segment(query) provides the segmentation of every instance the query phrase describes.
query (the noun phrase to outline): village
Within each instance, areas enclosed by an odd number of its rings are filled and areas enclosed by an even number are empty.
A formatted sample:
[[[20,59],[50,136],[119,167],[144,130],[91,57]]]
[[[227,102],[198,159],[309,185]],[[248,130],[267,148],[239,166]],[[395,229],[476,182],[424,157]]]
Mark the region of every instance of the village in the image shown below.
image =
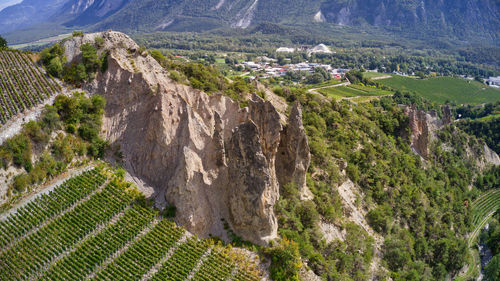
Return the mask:
[[[303,62],[295,64],[279,65],[276,60],[267,58],[268,61],[263,60],[256,62],[250,61],[244,62],[240,65],[248,70],[252,71],[257,75],[262,78],[279,77],[283,77],[289,72],[304,72],[310,74],[316,73],[317,68],[321,68],[325,70],[330,75],[332,79],[339,79],[343,78],[345,73],[349,71],[349,69],[334,68],[330,65],[314,63],[307,62]]]
[[[322,69],[329,74],[332,79],[342,79],[344,76],[350,69],[335,68],[331,65],[309,62],[308,61],[297,63],[291,63],[291,59],[284,59],[285,63],[278,63],[278,60],[264,56],[260,56],[253,61],[246,61],[239,64],[245,70],[259,76],[260,78],[283,77],[288,73],[301,73],[312,74],[318,71],[318,69]],[[312,48],[298,48],[280,47],[276,49],[276,53],[287,54],[298,51],[307,52],[308,56],[315,53],[329,54],[334,53],[328,47],[323,44],[320,44]]]

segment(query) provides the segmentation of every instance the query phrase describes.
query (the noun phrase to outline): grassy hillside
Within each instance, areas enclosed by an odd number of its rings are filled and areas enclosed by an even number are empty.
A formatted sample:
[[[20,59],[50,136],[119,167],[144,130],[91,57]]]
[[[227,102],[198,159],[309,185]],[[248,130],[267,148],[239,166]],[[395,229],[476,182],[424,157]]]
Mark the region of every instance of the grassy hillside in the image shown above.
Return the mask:
[[[500,101],[500,90],[489,87],[475,81],[471,81],[459,78],[449,77],[441,77],[425,79],[420,79],[398,76],[394,76],[393,78],[378,80],[377,82],[391,87],[397,90],[414,92],[432,101],[443,104],[447,101],[451,101],[460,104],[468,103],[469,104],[477,104]]]

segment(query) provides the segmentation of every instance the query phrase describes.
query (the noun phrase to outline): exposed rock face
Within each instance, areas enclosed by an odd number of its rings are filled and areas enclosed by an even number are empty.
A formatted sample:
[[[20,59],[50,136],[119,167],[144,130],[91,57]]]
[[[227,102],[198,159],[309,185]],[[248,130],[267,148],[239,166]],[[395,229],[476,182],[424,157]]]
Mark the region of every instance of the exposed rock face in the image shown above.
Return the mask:
[[[254,95],[249,102],[249,108],[240,108],[238,103],[222,95],[209,95],[168,79],[167,72],[150,55],[137,53],[139,47],[126,35],[115,32],[105,32],[72,39],[65,42],[67,57],[70,62],[79,57],[79,45],[93,41],[96,36],[104,37],[104,48],[110,52],[108,59],[108,70],[104,73],[99,73],[92,84],[88,85],[89,91],[103,94],[107,101],[102,135],[113,144],[119,144],[123,153],[125,166],[131,174],[155,187],[158,201],[164,198],[168,203],[177,206],[176,221],[190,231],[202,236],[210,234],[225,237],[222,220],[226,221],[236,234],[249,241],[262,245],[277,237],[277,222],[273,211],[274,205],[279,196],[279,180],[285,172],[302,184],[309,163],[307,141],[303,135],[289,139],[282,137],[282,118],[272,103]],[[298,152],[293,161],[280,157],[280,163],[296,163],[290,167],[293,171],[281,168],[277,175],[275,165],[278,149],[283,138],[291,156],[295,145]],[[298,134],[302,132],[300,107],[295,107],[287,129]]]
[[[498,154],[494,151],[489,148],[485,143],[483,146],[483,148],[484,160],[485,164],[496,165],[500,165],[500,158]]]
[[[417,110],[415,106],[405,106],[404,110],[409,119],[411,133],[410,137],[412,150],[425,159],[427,159],[429,155],[429,142],[436,137],[436,132],[445,125],[451,124],[453,117],[450,109],[447,105],[443,109],[443,118],[439,119],[435,111],[431,111],[429,114],[421,110]],[[465,147],[466,156],[471,159],[474,159],[479,168],[483,168],[489,165],[500,165],[500,157],[485,144],[483,144],[479,150],[481,151],[476,151],[471,147]]]
[[[273,214],[273,207],[279,195],[277,185],[273,176],[273,168],[267,160],[261,145],[262,141],[256,124],[252,121],[248,121],[236,128],[230,142],[228,151],[229,165],[229,179],[228,186],[229,196],[230,218],[232,222],[233,230],[238,233],[244,233],[247,239],[254,241],[256,240],[276,237],[277,223],[275,216],[265,214]]]
[[[409,123],[411,131],[411,137],[410,135],[411,143],[411,147],[413,151],[424,158],[427,158],[429,153],[428,146],[430,141],[429,128],[429,119],[427,113],[421,110],[417,110],[414,105],[411,107],[406,107],[405,112],[409,118]]]
[[[278,152],[276,167],[279,182],[282,185],[288,184],[292,182],[299,188],[301,199],[312,199],[312,194],[306,184],[306,175],[311,159],[307,136],[302,121],[302,110],[300,104],[298,102],[292,107],[288,121],[288,124],[281,134],[281,140]]]

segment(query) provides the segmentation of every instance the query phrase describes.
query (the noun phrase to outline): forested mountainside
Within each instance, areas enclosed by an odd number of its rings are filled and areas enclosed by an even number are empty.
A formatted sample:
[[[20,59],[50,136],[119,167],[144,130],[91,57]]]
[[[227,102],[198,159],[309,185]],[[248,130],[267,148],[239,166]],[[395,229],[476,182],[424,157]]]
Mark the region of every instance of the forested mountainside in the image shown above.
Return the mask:
[[[375,1],[367,0],[345,1],[336,0],[332,1],[316,0],[310,1],[298,0],[290,1],[278,0],[264,1],[254,0],[250,1],[236,0],[185,0],[181,1],[125,0],[52,0],[46,1],[26,0],[21,3],[8,8],[0,12],[0,32],[4,33],[46,21],[57,22],[65,26],[80,27],[95,30],[111,29],[130,32],[147,32],[163,30],[178,31],[202,31],[223,27],[244,28],[264,22],[271,22],[291,25],[317,23],[328,23],[342,25],[369,25],[387,28],[388,30],[413,32],[417,37],[432,32],[439,36],[446,35],[464,38],[485,38],[494,43],[498,36],[500,9],[498,1],[488,0],[480,0],[401,1]]]
[[[213,66],[166,57],[159,51],[147,51],[121,32],[108,31],[94,34],[77,33],[40,53],[40,62],[50,74],[86,91],[92,98],[80,93],[70,98],[59,95],[38,121],[28,123],[20,134],[0,146],[0,161],[11,176],[4,175],[7,189],[1,200],[8,201],[20,197],[35,184],[57,175],[78,159],[99,158],[121,165],[156,206],[189,231],[202,237],[217,237],[236,246],[244,246],[270,261],[269,274],[273,280],[295,280],[315,276],[327,280],[442,280],[463,275],[469,265],[474,269],[475,263],[469,243],[498,206],[498,167],[500,159],[483,141],[467,134],[453,120],[457,112],[478,117],[496,109],[441,107],[413,94],[398,92],[366,102],[332,99],[325,95],[295,88],[251,82],[240,77],[227,79]],[[31,271],[16,262],[8,272],[19,272],[31,276]],[[19,256],[9,250],[17,258],[30,261],[40,258],[46,263],[51,261],[46,257]],[[43,174],[43,167],[50,167],[50,173]],[[139,269],[146,272],[151,263]],[[61,272],[56,265],[49,270]]]

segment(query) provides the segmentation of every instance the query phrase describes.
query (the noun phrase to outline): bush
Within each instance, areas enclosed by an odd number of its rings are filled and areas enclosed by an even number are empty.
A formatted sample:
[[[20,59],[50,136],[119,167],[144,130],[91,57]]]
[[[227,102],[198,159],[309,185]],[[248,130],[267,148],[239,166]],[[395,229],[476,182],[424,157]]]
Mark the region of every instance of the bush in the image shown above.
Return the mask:
[[[161,52],[162,51],[156,50],[150,50],[149,52],[150,54],[158,63],[163,64],[165,60],[165,58]]]
[[[302,204],[297,207],[296,212],[300,219],[302,224],[305,228],[314,228],[317,223],[319,220],[319,215],[316,209],[316,208],[315,204],[311,201],[303,201]]]
[[[281,281],[296,280],[296,281],[300,280],[299,275],[299,271],[302,266],[301,262],[300,255],[297,243],[290,241],[285,238],[283,238],[278,246],[267,250],[271,257],[271,264],[270,268],[271,278],[274,280]]]
[[[389,226],[389,221],[392,216],[392,212],[389,206],[378,206],[377,208],[369,211],[367,215],[367,218],[370,225],[374,230],[380,233],[386,234]]]
[[[4,146],[10,153],[12,157],[13,162],[16,166],[23,167],[27,170],[31,169],[31,143],[28,137],[23,134],[19,134],[7,140]]]
[[[75,37],[79,37],[84,35],[84,32],[82,31],[73,31],[72,36]]]
[[[7,48],[7,42],[4,38],[0,36],[0,48]]]
[[[104,46],[105,42],[103,38],[101,37],[96,37],[95,39],[95,43],[98,48],[102,48]]]
[[[169,206],[166,206],[162,213],[162,215],[166,218],[174,218],[176,215],[176,207],[172,205],[167,205]]]
[[[46,67],[48,73],[53,76],[56,77],[61,77],[63,70],[63,68],[62,63],[59,57],[55,57],[50,60]]]
[[[16,192],[20,193],[25,192],[28,185],[29,180],[28,175],[24,174],[23,174],[15,177],[13,181],[13,187]]]
[[[80,46],[80,49],[82,53],[82,62],[85,68],[87,75],[90,76],[98,70],[100,65],[99,59],[95,47],[88,43],[87,43]]]

